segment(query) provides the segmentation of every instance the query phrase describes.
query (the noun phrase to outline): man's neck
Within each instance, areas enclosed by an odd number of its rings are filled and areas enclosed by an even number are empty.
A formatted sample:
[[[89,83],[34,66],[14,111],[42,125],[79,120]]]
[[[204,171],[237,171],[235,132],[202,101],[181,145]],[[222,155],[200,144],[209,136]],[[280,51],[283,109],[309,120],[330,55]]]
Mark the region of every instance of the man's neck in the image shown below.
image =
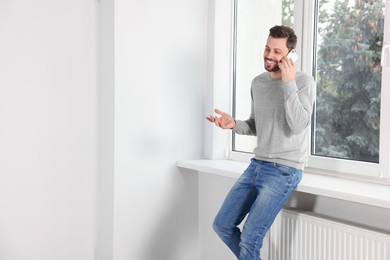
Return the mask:
[[[278,78],[282,78],[281,71],[280,70],[276,72],[270,72],[270,77],[272,78],[276,78],[274,79]]]

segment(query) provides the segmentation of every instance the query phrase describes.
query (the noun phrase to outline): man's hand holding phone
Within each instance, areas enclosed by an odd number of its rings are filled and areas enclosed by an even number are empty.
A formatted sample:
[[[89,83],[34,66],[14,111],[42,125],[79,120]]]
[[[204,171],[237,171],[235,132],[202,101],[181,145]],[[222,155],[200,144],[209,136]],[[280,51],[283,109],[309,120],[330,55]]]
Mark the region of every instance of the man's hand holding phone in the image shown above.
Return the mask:
[[[295,65],[296,60],[298,59],[298,55],[297,55],[295,50],[291,50],[288,54],[287,56],[283,57],[281,61],[279,63],[279,69],[280,67],[283,82],[287,82],[295,79],[296,70]]]
[[[286,57],[291,60],[292,60],[293,64],[294,63],[298,60],[298,56],[295,50],[291,50]]]

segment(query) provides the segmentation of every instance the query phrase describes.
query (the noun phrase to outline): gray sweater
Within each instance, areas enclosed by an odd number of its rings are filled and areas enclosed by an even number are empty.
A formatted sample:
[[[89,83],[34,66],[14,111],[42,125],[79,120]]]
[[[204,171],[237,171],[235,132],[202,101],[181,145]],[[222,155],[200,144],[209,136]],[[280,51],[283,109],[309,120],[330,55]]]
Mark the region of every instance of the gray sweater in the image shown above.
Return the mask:
[[[251,92],[252,100],[250,119],[244,121],[236,120],[236,127],[232,129],[236,134],[253,135],[257,135],[257,146],[254,150],[255,159],[278,163],[299,169],[303,169],[307,161],[309,145],[309,137],[311,118],[315,96],[315,86],[313,77],[303,72],[297,72],[295,80],[285,83],[280,79],[273,79],[267,71],[252,80]]]

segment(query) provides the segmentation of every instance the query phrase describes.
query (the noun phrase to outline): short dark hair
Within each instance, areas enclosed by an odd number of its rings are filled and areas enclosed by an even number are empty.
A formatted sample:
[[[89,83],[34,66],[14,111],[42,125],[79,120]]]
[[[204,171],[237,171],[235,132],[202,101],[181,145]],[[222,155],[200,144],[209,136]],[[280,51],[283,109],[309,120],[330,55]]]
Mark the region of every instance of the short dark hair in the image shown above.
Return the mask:
[[[289,27],[281,25],[276,25],[269,30],[269,36],[271,36],[274,38],[287,38],[287,48],[290,50],[295,49],[297,42],[297,37],[293,29]]]

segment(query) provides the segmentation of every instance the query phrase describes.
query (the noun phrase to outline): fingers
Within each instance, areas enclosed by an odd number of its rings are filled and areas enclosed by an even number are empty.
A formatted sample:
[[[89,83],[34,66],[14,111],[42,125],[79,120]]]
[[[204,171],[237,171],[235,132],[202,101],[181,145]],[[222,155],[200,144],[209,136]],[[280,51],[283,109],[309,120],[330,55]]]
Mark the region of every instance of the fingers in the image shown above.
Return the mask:
[[[214,109],[215,113],[219,114],[220,116],[221,117],[210,115],[205,118],[210,122],[213,123],[217,126],[224,129],[228,127],[227,126],[231,120],[231,116],[222,111],[218,109]]]
[[[283,57],[279,64],[281,66],[284,68],[295,67],[295,63],[291,60],[293,59],[287,58],[286,56],[284,57]]]
[[[222,116],[219,118],[216,116],[210,115],[205,118],[210,122],[214,123],[219,120],[219,119],[225,115],[227,115],[227,114],[218,109],[215,109],[215,112],[220,115]]]
[[[293,60],[291,59],[293,58],[290,58],[286,56],[285,55],[284,60],[286,60],[286,62],[290,64],[294,64]]]
[[[206,117],[207,120],[212,123],[217,123],[215,124],[219,123],[219,122],[221,118],[215,117],[217,116],[210,115]]]
[[[214,123],[216,121],[217,117],[212,115],[207,116],[206,118],[209,122]]]
[[[206,118],[209,122],[214,123],[218,126],[220,126],[220,124],[221,118],[220,118],[210,115],[211,116],[207,116]]]
[[[287,57],[283,57],[283,58],[279,64],[279,67],[281,71],[281,74],[283,82],[287,82],[295,79],[296,69],[294,64],[292,60],[288,59]]]
[[[222,116],[226,114],[225,113],[218,109],[213,110],[216,111],[214,112]]]
[[[219,117],[219,118],[215,116],[209,115],[211,116],[206,117],[206,118],[209,122],[213,123],[217,126],[221,128],[223,128],[222,117]]]

